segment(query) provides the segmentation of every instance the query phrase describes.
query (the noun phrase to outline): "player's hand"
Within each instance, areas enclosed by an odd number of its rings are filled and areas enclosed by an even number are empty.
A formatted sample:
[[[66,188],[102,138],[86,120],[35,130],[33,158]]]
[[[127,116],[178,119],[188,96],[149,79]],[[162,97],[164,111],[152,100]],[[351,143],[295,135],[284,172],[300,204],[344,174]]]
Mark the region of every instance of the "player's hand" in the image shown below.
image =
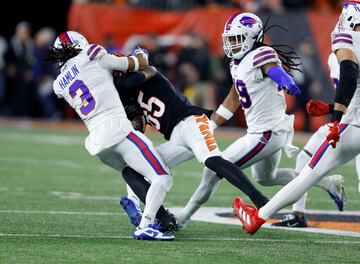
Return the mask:
[[[139,46],[137,48],[133,50],[132,55],[136,55],[137,53],[141,53],[148,58],[149,57],[149,53],[146,49],[142,48]]]
[[[306,110],[309,116],[313,117],[316,116],[320,116],[325,115],[330,113],[330,109],[329,104],[327,104],[319,100],[316,100],[312,99],[307,103],[306,108]]]
[[[287,94],[294,96],[299,96],[301,94],[301,90],[299,88],[296,84],[291,84],[288,86],[284,86],[281,88],[285,90]]]
[[[339,123],[338,121],[334,121],[334,122],[328,124],[329,130],[326,139],[330,145],[334,148],[336,148],[336,144],[340,139],[340,132]]]

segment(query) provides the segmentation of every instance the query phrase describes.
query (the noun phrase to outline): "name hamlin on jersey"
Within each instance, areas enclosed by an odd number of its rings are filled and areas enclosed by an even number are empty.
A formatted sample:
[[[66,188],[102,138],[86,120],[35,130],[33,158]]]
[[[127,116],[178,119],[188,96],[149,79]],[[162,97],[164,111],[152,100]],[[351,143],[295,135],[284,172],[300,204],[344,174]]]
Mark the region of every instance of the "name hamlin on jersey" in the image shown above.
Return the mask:
[[[67,88],[65,87],[70,84],[75,78],[79,73],[79,71],[76,65],[76,64],[72,66],[71,69],[67,71],[64,75],[59,81],[58,83],[61,88],[63,89]]]

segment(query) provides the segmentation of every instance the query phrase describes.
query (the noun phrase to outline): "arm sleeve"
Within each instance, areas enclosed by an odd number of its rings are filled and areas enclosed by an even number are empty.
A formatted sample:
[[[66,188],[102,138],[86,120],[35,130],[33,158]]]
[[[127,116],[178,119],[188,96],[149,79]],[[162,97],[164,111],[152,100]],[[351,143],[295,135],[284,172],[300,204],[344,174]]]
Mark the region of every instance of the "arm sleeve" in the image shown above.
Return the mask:
[[[340,63],[340,73],[339,86],[337,90],[336,89],[335,103],[343,104],[347,107],[349,105],[357,87],[357,79],[359,74],[358,69],[358,64],[350,60],[345,60]]]
[[[126,57],[119,57],[112,55],[108,54],[104,54],[99,60],[99,63],[102,68],[110,70],[127,71],[128,69],[128,58]]]
[[[291,84],[295,84],[291,76],[285,72],[285,70],[280,66],[277,66],[270,68],[266,74],[275,82],[281,87],[290,87]]]

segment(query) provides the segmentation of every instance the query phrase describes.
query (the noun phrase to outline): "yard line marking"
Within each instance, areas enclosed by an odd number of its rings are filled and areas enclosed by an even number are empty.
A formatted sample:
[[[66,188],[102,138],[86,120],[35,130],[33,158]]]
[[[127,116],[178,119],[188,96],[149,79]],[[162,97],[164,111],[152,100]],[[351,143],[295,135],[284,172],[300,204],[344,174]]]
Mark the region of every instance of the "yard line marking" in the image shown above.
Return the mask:
[[[1,133],[2,140],[3,139],[19,142],[27,142],[41,144],[65,145],[83,145],[85,140],[85,136],[68,135],[52,134],[51,135],[47,134],[39,134],[37,133],[27,134],[24,137],[25,133],[24,133],[10,132],[12,133]]]
[[[56,238],[69,238],[92,239],[134,239],[130,236],[117,235],[119,236],[113,235],[92,235],[70,234],[48,234],[14,233],[0,233],[0,237],[33,237]],[[267,242],[288,243],[293,243],[295,240],[291,239],[277,239],[255,238],[249,238],[251,237],[246,238],[216,237],[189,237],[187,238],[180,238],[177,240],[200,241],[236,241],[253,242],[257,243],[260,242],[264,242],[269,243]],[[360,244],[360,241],[338,240],[321,240],[317,239],[318,240],[297,240],[296,239],[296,243],[310,244],[308,243],[319,244]]]
[[[85,212],[65,211],[38,211],[14,210],[0,210],[0,215],[1,213],[6,214],[41,214],[60,215],[103,215],[101,216],[114,215],[124,214],[126,213],[118,212]]]

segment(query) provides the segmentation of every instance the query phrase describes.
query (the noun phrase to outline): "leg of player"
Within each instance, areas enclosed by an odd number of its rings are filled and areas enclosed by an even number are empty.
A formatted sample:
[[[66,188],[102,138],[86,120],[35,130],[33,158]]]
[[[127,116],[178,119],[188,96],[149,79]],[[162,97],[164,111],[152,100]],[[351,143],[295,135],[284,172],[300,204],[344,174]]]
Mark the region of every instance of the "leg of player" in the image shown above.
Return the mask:
[[[136,239],[161,240],[173,240],[174,236],[170,234],[165,234],[158,230],[158,226],[154,225],[156,212],[157,212],[164,200],[166,193],[170,188],[172,184],[172,178],[168,171],[169,170],[161,159],[159,155],[156,151],[152,143],[146,136],[139,132],[133,131],[121,142],[117,145],[111,148],[109,155],[104,154],[100,156],[100,159],[106,163],[114,163],[120,158],[115,155],[118,155],[131,167],[141,174],[148,178],[151,184],[146,196],[146,202],[142,218],[139,225],[132,236]]]
[[[263,207],[258,210],[256,210],[246,205],[238,198],[235,199],[233,205],[244,227],[249,234],[255,233],[267,219],[271,217],[275,212],[299,199],[304,193],[329,171],[346,163],[360,153],[360,144],[354,144],[354,142],[360,142],[360,133],[359,128],[349,125],[343,125],[341,135],[341,139],[335,149],[332,149],[325,139],[307,165],[302,170],[299,176],[285,186]]]
[[[202,179],[199,185],[194,193],[186,205],[183,209],[174,215],[178,221],[180,230],[186,228],[186,223],[190,218],[204,203],[208,201],[216,190],[219,184],[221,179],[217,176],[215,172],[205,167],[203,173]]]
[[[358,187],[358,191],[360,194],[360,155],[357,155],[356,160],[356,169],[358,177],[359,183]]]
[[[124,179],[131,188],[131,189],[141,201],[145,204],[146,200],[147,193],[150,187],[150,183],[145,180],[144,176],[143,176],[128,166],[124,168],[122,174]],[[157,220],[161,231],[173,231],[177,229],[177,223],[175,218],[169,211],[165,209],[163,205],[161,205],[156,215]],[[134,205],[130,203],[131,204],[126,204],[127,208],[123,207],[130,219],[134,226],[138,226],[131,220],[134,218],[137,220],[138,215],[141,214],[142,216],[141,210],[139,211]],[[125,202],[128,198],[126,196]]]
[[[139,207],[138,208],[131,197],[136,196],[144,203],[147,192],[150,186],[149,182],[144,179],[144,177],[130,167],[125,167],[122,173],[124,180],[132,187],[128,189],[128,197],[123,197],[120,203],[134,225],[137,226],[141,219],[142,213]],[[170,142],[166,142],[156,147],[156,150],[159,154],[164,162],[170,169],[194,157],[193,152],[183,146],[174,145]],[[156,218],[161,231],[173,231],[178,229],[178,224],[176,219],[173,214],[172,214],[161,205],[156,215]]]
[[[174,141],[173,143],[177,145],[181,145],[189,147],[193,152],[198,160],[207,167],[215,172],[219,177],[227,179],[231,184],[235,186],[247,195],[258,208],[265,204],[269,200],[258,190],[257,190],[250,180],[246,176],[236,165],[229,161],[222,158],[221,154],[209,125],[209,120],[207,116],[203,114],[204,115],[197,115],[191,116],[182,121],[174,129],[170,141]]]

